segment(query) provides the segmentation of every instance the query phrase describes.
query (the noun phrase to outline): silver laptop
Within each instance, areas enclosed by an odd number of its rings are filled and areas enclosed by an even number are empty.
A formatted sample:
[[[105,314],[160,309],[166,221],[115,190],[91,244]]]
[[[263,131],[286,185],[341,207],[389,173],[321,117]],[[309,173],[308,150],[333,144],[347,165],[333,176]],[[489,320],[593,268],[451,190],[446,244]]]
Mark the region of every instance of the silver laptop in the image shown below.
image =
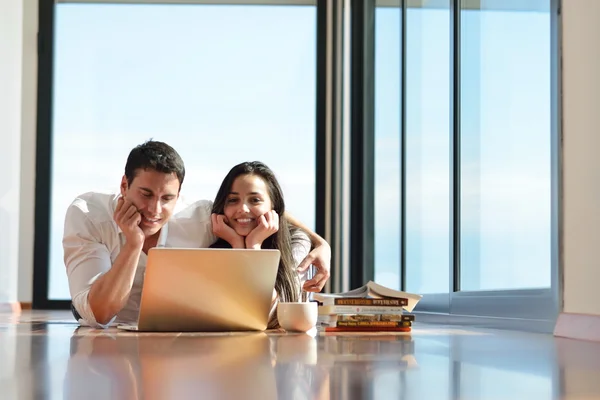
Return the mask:
[[[199,332],[232,331],[247,331],[266,330],[273,291],[280,259],[280,250],[216,249],[153,248],[149,250],[141,299],[139,318],[137,325],[119,325],[119,329],[142,331],[190,331]]]

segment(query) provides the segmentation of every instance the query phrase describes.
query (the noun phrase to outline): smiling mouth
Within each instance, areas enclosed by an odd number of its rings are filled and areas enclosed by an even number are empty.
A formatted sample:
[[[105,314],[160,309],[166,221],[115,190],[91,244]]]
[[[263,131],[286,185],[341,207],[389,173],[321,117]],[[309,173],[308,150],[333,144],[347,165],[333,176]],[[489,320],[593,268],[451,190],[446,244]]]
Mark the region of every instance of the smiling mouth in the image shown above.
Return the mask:
[[[162,220],[159,218],[147,218],[146,216],[142,216],[142,221],[147,224],[157,224]]]
[[[235,220],[242,225],[251,223],[254,220],[250,218],[240,218]]]

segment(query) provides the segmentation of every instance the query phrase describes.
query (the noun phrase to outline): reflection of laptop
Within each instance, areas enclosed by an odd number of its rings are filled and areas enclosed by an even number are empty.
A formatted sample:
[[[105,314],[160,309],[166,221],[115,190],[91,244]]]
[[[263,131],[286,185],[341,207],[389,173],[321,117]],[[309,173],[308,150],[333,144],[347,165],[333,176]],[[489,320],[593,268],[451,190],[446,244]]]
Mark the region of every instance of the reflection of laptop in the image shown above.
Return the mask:
[[[141,299],[139,318],[137,326],[119,325],[120,329],[146,331],[221,331],[264,330],[267,326],[273,290],[281,253],[277,250],[153,248],[149,250]]]

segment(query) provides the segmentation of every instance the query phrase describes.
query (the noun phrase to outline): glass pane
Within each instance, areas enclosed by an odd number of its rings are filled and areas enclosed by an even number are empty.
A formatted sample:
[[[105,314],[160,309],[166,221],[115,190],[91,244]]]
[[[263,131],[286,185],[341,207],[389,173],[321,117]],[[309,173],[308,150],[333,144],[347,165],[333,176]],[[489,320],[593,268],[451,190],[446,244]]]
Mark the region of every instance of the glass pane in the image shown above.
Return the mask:
[[[375,11],[376,22],[375,31],[375,177],[375,276],[376,282],[394,289],[400,289],[400,234],[401,230],[400,209],[400,102],[401,95],[400,82],[400,56],[401,12],[399,7],[377,7]]]
[[[523,0],[509,8],[503,0],[490,1],[481,0],[478,8],[473,8],[474,2],[464,2],[461,17],[461,276],[461,290],[541,288],[550,286],[551,222],[550,62],[550,0]]]
[[[49,299],[70,299],[62,256],[61,243],[65,210],[75,196],[86,191],[117,190],[129,151],[136,145],[151,138],[171,144],[184,158],[187,172],[181,195],[193,199],[213,199],[222,180],[232,166],[242,161],[261,160],[275,170],[284,188],[288,211],[309,226],[314,226],[315,128],[315,92],[316,8],[312,6],[282,6],[57,4],[56,15],[51,236]]]
[[[447,293],[449,289],[449,258],[450,160],[450,0],[432,3],[426,1],[412,2],[407,11],[406,106],[406,260],[407,291],[419,293]]]

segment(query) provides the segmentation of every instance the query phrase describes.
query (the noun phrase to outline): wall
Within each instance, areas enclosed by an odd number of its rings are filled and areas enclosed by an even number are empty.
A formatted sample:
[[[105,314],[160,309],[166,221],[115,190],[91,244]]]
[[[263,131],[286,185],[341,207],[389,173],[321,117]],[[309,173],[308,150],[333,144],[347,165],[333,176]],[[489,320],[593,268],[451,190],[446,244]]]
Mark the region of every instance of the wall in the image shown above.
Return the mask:
[[[38,0],[23,0],[23,48],[21,116],[21,165],[19,246],[18,300],[22,302],[32,302],[32,295],[34,240],[35,175],[37,107],[37,42],[38,20]]]
[[[17,302],[17,291],[19,256],[20,169],[21,119],[22,48],[22,32],[23,12],[21,0],[6,0],[0,3],[0,67],[0,140],[2,144],[0,151],[0,207],[0,305],[5,305]]]
[[[563,228],[564,313],[600,314],[600,111],[600,0],[563,0],[562,10],[563,38]]]
[[[0,5],[0,73],[0,162],[0,236],[0,309],[5,309],[18,301],[30,302],[32,298],[34,217],[35,151],[37,44],[37,0],[1,0]]]

